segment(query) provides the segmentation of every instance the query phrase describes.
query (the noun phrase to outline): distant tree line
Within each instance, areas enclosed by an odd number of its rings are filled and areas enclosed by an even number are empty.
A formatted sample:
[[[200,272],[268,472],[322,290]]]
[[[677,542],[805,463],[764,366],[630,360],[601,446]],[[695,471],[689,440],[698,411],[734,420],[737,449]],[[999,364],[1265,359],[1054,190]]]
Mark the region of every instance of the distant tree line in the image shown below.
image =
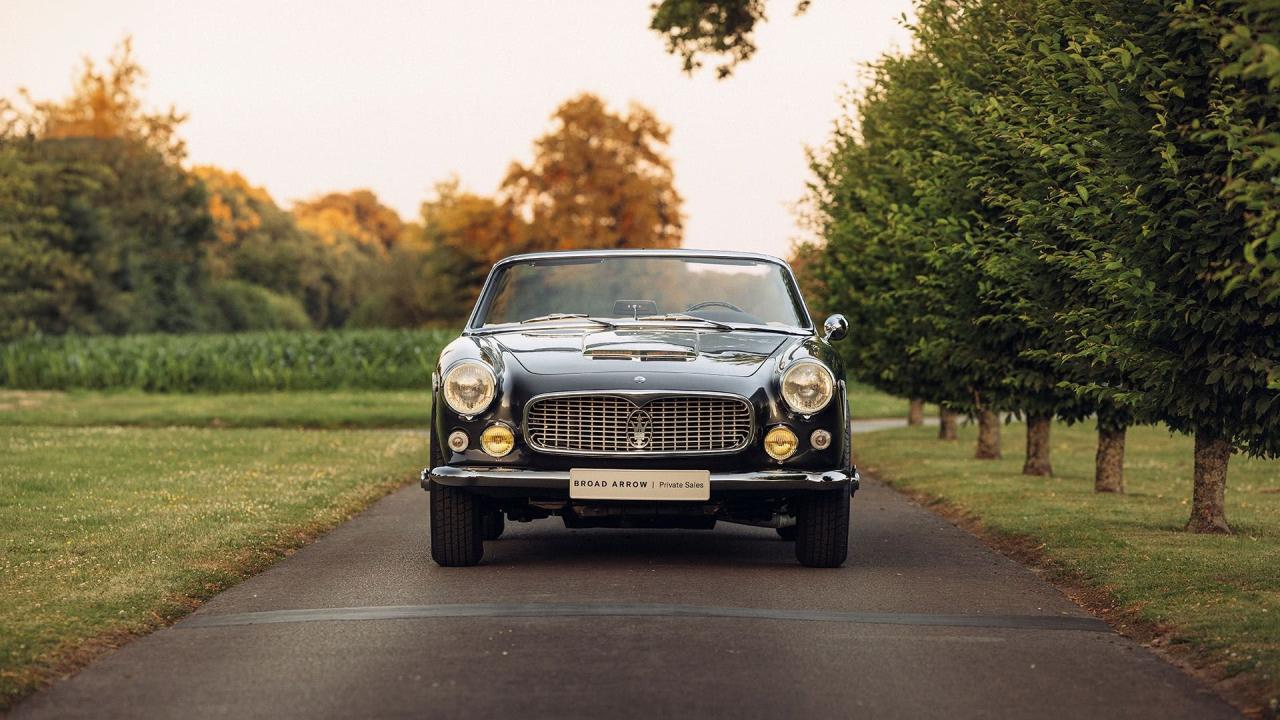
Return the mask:
[[[285,208],[239,173],[211,166],[188,167],[179,128],[186,117],[172,108],[154,112],[142,106],[141,91],[145,75],[126,38],[104,68],[86,60],[70,97],[61,101],[36,100],[24,94],[16,101],[0,100],[0,341],[30,334],[227,331],[350,327],[456,325],[465,317],[492,262],[511,252],[582,247],[678,246],[682,235],[681,204],[664,151],[670,132],[650,111],[638,106],[616,114],[599,98],[587,93],[567,101],[554,113],[551,131],[535,142],[533,162],[515,165],[492,197],[465,192],[456,180],[440,183],[415,220],[406,222],[368,190],[329,193]]]
[[[873,65],[869,86],[851,97],[828,146],[815,153],[810,200],[822,241],[797,248],[796,263],[821,306],[850,315],[855,340],[841,346],[855,375],[890,392],[932,401],[980,420],[978,458],[998,457],[1001,412],[1027,417],[1028,442],[1024,473],[1049,474],[1050,421],[1096,419],[1099,436],[1096,490],[1121,492],[1124,428],[1133,423],[1160,423],[1195,437],[1195,471],[1189,531],[1230,532],[1223,508],[1228,460],[1233,451],[1273,457],[1280,453],[1280,5],[1266,0],[918,0],[911,52],[886,56]],[[750,29],[765,16],[763,0],[665,0],[655,6],[654,26],[692,70],[704,54],[723,57],[722,76],[752,53]]]

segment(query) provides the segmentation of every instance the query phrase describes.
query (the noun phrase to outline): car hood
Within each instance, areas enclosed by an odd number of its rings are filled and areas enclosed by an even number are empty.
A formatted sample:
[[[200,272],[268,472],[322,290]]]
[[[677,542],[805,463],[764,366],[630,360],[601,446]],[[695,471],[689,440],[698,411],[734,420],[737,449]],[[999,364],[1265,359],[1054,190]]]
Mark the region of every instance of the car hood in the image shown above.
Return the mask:
[[[631,371],[643,368],[645,373],[713,374],[744,377],[751,375],[789,338],[785,335],[744,330],[730,331],[709,331],[682,329],[620,329],[599,331],[569,330],[551,330],[512,332],[492,335],[487,338],[516,360],[529,373],[544,375],[579,374]]]

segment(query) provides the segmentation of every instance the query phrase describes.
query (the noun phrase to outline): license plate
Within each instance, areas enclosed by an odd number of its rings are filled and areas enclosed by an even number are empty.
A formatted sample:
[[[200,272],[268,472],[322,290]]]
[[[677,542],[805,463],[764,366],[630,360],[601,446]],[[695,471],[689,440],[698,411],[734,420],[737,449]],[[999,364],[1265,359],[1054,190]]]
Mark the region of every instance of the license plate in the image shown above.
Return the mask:
[[[707,501],[710,495],[710,472],[703,470],[626,470],[604,469],[570,469],[570,497],[574,499]]]

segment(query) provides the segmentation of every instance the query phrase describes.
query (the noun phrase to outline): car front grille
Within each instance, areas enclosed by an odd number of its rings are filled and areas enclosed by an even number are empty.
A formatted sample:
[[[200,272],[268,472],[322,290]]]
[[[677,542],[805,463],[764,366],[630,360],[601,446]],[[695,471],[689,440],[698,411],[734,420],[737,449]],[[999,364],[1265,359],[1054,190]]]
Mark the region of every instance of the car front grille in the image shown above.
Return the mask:
[[[753,427],[753,413],[750,404],[742,397],[689,394],[632,397],[601,393],[544,396],[532,399],[527,406],[524,425],[525,440],[534,450],[551,453],[599,455],[688,454],[719,454],[740,451],[750,443]]]

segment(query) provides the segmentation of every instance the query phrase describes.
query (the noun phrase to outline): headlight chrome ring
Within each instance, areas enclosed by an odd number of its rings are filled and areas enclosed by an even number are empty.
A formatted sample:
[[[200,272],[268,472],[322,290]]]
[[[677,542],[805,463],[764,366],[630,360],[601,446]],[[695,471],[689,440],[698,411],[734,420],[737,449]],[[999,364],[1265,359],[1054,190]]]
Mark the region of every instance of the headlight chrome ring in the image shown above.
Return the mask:
[[[828,405],[834,395],[836,385],[834,376],[831,371],[825,364],[813,359],[803,359],[790,364],[782,373],[779,384],[782,397],[790,409],[803,415],[811,415],[820,411]]]
[[[455,412],[465,417],[471,417],[487,409],[496,395],[496,377],[493,371],[487,364],[477,360],[461,360],[450,367],[444,376],[442,384],[442,396],[448,406]]]

